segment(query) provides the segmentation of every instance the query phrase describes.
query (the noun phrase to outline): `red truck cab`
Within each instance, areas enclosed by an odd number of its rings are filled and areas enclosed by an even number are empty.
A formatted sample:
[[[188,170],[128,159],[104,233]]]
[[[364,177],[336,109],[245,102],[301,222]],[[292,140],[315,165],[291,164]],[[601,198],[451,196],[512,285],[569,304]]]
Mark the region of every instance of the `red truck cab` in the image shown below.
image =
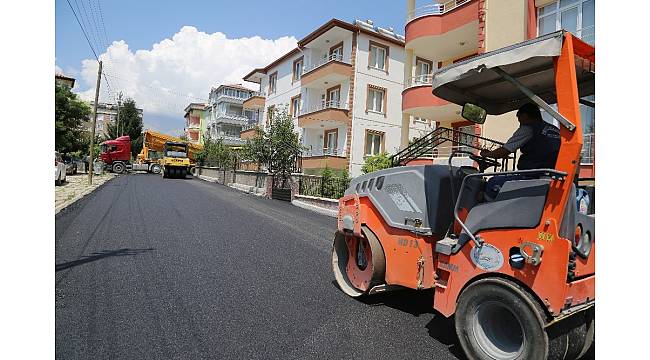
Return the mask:
[[[129,136],[121,136],[114,140],[108,140],[102,143],[101,144],[100,160],[108,166],[112,168],[114,164],[121,163],[121,167],[130,162],[131,152],[131,140]]]

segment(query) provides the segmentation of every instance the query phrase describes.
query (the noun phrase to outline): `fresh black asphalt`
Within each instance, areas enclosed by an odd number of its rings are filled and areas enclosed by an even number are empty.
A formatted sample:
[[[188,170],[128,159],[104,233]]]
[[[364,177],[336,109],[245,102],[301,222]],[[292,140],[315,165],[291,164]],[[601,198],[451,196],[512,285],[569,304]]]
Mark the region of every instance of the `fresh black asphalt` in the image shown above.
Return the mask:
[[[288,203],[261,198],[197,179],[163,179],[158,175],[132,174],[118,177],[56,216],[56,359],[454,359],[461,357],[451,322],[432,311],[432,292],[404,291],[377,296],[361,301],[347,297],[334,285],[330,259],[331,243],[336,226],[335,219],[295,207]]]

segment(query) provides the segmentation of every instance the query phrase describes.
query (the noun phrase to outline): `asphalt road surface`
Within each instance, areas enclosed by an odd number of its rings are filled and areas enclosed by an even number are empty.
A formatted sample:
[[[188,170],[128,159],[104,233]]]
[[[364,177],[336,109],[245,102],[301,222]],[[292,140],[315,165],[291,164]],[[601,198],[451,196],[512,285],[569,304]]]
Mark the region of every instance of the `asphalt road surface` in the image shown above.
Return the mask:
[[[451,322],[432,310],[432,292],[406,291],[380,295],[364,302],[347,297],[334,285],[330,259],[331,242],[336,226],[335,219],[295,207],[288,203],[261,198],[197,179],[164,179],[153,174],[121,175],[56,216],[56,359],[271,359],[462,359]]]

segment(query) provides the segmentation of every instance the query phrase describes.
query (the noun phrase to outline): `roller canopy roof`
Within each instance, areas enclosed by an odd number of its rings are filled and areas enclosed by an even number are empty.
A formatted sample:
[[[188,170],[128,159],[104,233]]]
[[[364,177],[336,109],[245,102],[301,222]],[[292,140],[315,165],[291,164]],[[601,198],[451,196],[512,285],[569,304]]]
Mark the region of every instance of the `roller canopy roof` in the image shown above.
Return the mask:
[[[497,50],[442,68],[433,74],[432,92],[435,96],[460,105],[471,103],[481,106],[490,114],[497,115],[515,110],[525,103],[530,102],[529,98],[510,82],[504,79],[491,69],[499,67],[516,79],[549,104],[556,103],[555,86],[554,58],[560,55],[566,31],[560,31]],[[580,58],[576,58],[576,71],[580,97],[594,95],[595,73],[593,62]],[[593,53],[588,56],[593,60]],[[581,47],[590,46],[583,43]]]

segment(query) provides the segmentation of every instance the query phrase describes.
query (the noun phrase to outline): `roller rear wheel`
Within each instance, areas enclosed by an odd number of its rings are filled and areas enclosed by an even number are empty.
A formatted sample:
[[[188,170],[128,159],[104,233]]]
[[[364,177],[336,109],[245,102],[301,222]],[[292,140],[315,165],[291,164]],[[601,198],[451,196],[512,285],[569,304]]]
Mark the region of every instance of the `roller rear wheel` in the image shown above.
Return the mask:
[[[455,327],[461,345],[468,358],[486,360],[534,360],[577,359],[584,355],[593,344],[594,316],[593,308],[582,311],[549,326],[545,311],[527,290],[515,282],[500,278],[486,278],[470,284],[460,295],[455,315]]]
[[[332,265],[336,281],[343,292],[352,297],[358,297],[367,293],[373,286],[383,284],[385,272],[385,259],[383,250],[377,238],[367,227],[362,228],[362,237],[357,237],[351,234],[344,234],[339,232],[335,235],[332,253]]]

